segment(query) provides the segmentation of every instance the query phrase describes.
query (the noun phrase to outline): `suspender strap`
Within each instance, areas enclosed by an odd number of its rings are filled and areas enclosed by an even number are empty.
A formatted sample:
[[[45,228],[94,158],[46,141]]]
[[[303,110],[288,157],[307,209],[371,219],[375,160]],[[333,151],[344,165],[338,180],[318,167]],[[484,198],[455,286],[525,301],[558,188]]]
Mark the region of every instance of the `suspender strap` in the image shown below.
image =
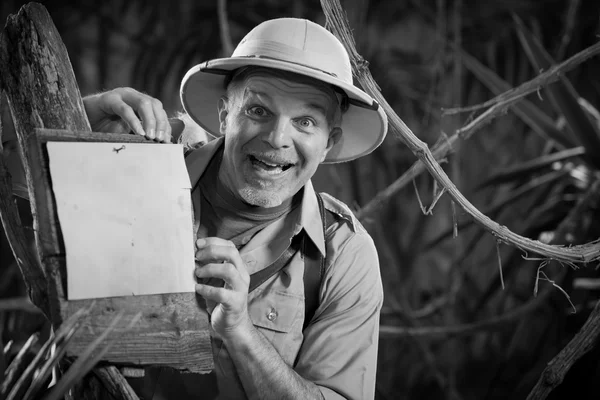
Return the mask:
[[[303,247],[303,254],[305,255],[304,278],[305,306],[305,314],[303,330],[309,325],[319,305],[319,294],[321,283],[325,268],[325,259],[318,248],[312,243]],[[327,228],[331,223],[329,213],[325,210],[321,194],[316,192],[323,228],[323,234],[325,238]]]
[[[300,249],[303,245],[304,239],[304,232],[302,232],[293,237],[290,245],[279,258],[267,267],[255,273],[250,276],[249,293],[251,292],[283,268]]]
[[[287,265],[291,259],[300,249],[305,260],[304,277],[305,307],[305,315],[303,329],[310,323],[319,304],[319,292],[325,268],[325,257],[322,256],[319,250],[312,242],[305,240],[305,234],[303,230],[293,238],[290,245],[278,259],[267,267],[255,273],[250,276],[249,293],[251,292]],[[324,238],[326,238],[326,230],[333,222],[333,217],[325,210],[323,200],[320,193],[316,192],[321,219]]]

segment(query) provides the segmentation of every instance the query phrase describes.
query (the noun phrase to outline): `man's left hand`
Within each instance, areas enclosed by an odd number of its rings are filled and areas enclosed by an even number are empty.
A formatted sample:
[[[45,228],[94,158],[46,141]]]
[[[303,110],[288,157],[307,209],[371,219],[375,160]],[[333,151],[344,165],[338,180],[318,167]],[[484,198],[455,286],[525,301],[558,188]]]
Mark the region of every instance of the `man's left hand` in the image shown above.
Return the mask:
[[[216,278],[224,281],[224,287],[218,287],[200,283],[196,284],[196,292],[206,299],[217,303],[211,315],[211,323],[214,330],[224,339],[228,337],[243,334],[245,330],[252,326],[248,311],[248,290],[250,279],[246,266],[234,244],[229,241],[215,237],[210,237],[197,240],[196,265],[195,276],[202,280],[209,278]]]

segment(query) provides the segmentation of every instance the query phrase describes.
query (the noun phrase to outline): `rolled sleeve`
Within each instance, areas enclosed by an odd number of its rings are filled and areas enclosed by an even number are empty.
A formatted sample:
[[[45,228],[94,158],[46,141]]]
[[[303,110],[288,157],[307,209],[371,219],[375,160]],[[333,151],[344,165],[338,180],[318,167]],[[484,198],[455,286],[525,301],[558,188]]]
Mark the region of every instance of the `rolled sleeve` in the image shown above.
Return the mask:
[[[383,293],[377,252],[372,240],[363,229],[353,233],[341,243],[334,239],[331,244],[334,256],[327,266],[320,294],[320,304],[315,314],[315,320],[304,330],[304,340],[297,359],[295,370],[302,376],[318,385],[325,399],[374,399],[379,327],[379,317],[383,299]]]

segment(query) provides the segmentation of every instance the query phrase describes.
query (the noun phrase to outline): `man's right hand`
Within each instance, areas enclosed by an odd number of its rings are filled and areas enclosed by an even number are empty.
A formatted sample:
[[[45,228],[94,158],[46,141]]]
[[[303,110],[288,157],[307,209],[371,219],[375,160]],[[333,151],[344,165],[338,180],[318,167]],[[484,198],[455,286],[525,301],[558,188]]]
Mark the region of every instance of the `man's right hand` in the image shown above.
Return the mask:
[[[83,101],[89,122],[93,131],[100,132],[128,133],[132,132],[158,141],[170,143],[171,139],[171,127],[166,113],[161,102],[157,99],[131,88],[118,88],[84,97]]]

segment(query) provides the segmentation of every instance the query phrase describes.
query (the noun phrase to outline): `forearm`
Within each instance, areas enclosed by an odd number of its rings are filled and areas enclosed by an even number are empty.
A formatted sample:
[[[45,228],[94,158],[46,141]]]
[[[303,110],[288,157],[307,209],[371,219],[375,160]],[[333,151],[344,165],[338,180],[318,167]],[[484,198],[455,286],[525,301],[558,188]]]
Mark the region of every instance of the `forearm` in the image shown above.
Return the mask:
[[[223,341],[232,359],[246,393],[250,399],[301,399],[305,400],[316,399],[323,399],[321,392],[315,384],[303,378],[285,363],[277,352],[264,336],[250,323],[242,333]]]

